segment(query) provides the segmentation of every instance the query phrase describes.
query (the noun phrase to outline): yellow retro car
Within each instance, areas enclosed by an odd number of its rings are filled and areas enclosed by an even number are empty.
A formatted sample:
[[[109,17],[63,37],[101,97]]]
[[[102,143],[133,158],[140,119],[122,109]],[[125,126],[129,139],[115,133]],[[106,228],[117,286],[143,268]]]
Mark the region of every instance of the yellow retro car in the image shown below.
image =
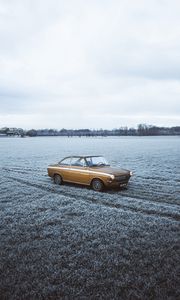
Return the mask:
[[[115,187],[124,188],[127,186],[129,180],[132,175],[132,172],[124,169],[111,167],[103,156],[88,156],[82,155],[84,156],[72,156],[66,157],[56,164],[50,165],[48,167],[48,175],[53,178],[55,184],[62,184],[63,182],[67,182],[86,185],[92,187],[96,191],[102,191],[106,187],[111,188]]]

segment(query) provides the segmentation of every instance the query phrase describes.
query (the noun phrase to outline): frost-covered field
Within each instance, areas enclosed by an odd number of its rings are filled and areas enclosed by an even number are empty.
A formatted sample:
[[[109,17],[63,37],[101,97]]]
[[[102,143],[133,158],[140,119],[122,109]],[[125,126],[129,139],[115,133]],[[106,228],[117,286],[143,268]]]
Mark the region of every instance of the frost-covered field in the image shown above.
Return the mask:
[[[180,283],[178,279],[180,256],[180,192],[180,137],[158,137],[96,138],[72,138],[51,137],[47,138],[0,138],[0,299],[164,299],[178,299],[180,295]],[[127,190],[96,193],[88,188],[70,185],[56,186],[47,175],[47,164],[58,161],[69,154],[104,154],[112,165],[118,165],[134,171],[135,175],[130,182]]]

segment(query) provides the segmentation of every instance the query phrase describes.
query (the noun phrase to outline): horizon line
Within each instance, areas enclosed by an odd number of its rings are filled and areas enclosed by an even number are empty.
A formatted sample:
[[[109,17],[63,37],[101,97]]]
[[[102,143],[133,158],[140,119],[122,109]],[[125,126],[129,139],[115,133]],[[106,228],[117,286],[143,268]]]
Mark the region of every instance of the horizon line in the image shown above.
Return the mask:
[[[102,127],[96,128],[83,127],[75,128],[68,128],[63,127],[59,128],[49,127],[32,127],[26,128],[22,127],[10,126],[4,126],[0,127],[0,130],[7,128],[9,129],[11,128],[22,129],[26,131],[31,130],[57,130],[59,131],[64,129],[65,130],[92,130],[90,131],[97,130],[95,131],[105,130],[112,131],[118,129],[138,129],[138,126],[152,127],[163,128],[169,128],[180,127],[180,123],[179,125],[172,125],[168,126],[160,125],[151,124],[143,123],[139,123],[135,126],[130,126],[126,125],[117,127],[109,128]]]

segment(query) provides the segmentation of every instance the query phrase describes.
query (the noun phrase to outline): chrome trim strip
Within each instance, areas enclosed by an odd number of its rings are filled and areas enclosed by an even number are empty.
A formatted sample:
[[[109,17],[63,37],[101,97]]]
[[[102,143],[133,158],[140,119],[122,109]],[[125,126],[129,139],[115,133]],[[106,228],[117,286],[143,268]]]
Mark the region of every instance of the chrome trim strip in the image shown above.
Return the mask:
[[[65,171],[65,170],[76,171],[81,172],[79,173],[83,172],[81,173],[85,172],[84,173],[96,174],[108,176],[112,176],[111,175],[110,173],[98,172],[90,170],[84,170],[71,168],[67,168],[55,167],[49,167],[53,169],[59,169],[57,170],[61,169]]]

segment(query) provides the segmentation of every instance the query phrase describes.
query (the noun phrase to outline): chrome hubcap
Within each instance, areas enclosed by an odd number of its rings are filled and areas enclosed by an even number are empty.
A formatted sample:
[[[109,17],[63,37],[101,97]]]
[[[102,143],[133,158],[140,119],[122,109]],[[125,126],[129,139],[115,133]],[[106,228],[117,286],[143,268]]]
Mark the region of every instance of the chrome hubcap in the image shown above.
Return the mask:
[[[93,186],[95,186],[93,187],[97,190],[101,189],[101,183],[99,181],[95,181]]]
[[[59,176],[55,176],[55,182],[56,184],[60,184],[61,182],[61,178]]]

